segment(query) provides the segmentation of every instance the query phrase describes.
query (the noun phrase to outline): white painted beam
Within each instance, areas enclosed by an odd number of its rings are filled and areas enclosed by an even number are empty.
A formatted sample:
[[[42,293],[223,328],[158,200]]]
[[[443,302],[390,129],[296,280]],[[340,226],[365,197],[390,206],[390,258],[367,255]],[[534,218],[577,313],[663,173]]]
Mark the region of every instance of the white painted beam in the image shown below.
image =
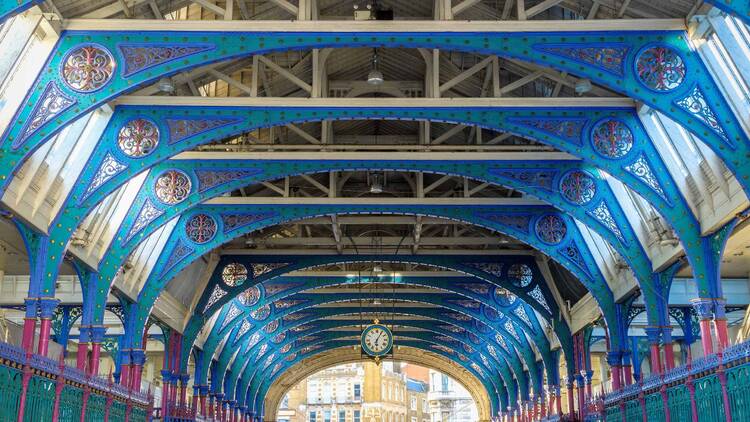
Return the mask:
[[[165,106],[172,105],[176,106],[225,107],[343,107],[351,108],[360,107],[381,107],[428,108],[511,107],[541,107],[564,108],[587,107],[624,107],[635,108],[635,103],[632,99],[624,97],[617,97],[599,98],[595,97],[553,98],[371,98],[308,98],[274,97],[253,98],[243,97],[191,97],[169,96],[122,96],[113,101],[113,105],[138,105],[143,106],[152,105]]]
[[[203,152],[192,151],[181,153],[171,159],[202,160],[251,160],[258,162],[266,160],[374,160],[373,154],[366,152],[234,152],[218,151]],[[397,158],[398,160],[419,161],[432,161],[436,160],[451,161],[503,161],[526,160],[579,160],[579,158],[560,152],[425,152],[403,152]]]
[[[522,32],[548,32],[617,31],[639,32],[648,31],[686,31],[685,19],[589,20],[571,20],[562,25],[557,21],[536,20],[519,22],[515,21],[325,21],[225,21],[171,20],[167,21],[126,19],[71,19],[64,22],[64,29],[74,31],[198,31],[235,32],[281,32],[344,33],[364,32],[389,33],[479,32],[485,33]]]
[[[205,201],[206,205],[233,205],[237,206],[250,205],[270,205],[274,206],[287,205],[387,205],[423,205],[446,206],[479,206],[483,205],[506,206],[532,206],[549,205],[544,202],[535,199],[525,198],[400,198],[340,198],[318,197],[290,197],[286,198],[270,197],[217,197]]]

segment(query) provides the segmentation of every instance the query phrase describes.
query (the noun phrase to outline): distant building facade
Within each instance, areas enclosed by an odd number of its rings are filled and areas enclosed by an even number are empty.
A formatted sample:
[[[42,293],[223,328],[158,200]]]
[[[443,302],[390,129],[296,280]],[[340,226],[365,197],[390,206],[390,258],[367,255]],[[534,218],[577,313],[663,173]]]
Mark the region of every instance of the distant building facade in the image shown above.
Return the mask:
[[[473,400],[465,389],[442,373],[406,364],[387,362],[377,365],[371,362],[363,362],[336,366],[312,375],[289,390],[280,404],[277,422],[473,422],[477,420],[477,411]],[[438,394],[431,393],[436,385],[438,389]]]

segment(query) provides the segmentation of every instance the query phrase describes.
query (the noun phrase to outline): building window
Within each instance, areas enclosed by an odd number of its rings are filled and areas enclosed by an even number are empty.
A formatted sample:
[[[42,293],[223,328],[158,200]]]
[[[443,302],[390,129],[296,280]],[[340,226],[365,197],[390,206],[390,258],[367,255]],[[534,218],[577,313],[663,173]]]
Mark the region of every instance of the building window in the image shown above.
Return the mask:
[[[346,422],[346,412],[345,410],[341,410],[339,411],[338,422]]]
[[[361,422],[360,415],[360,410],[354,410],[353,413],[353,422]]]
[[[324,422],[331,422],[331,411],[329,410],[325,410],[324,413]]]
[[[449,379],[447,375],[443,374],[442,375],[442,392],[446,392],[449,391]]]
[[[417,422],[417,417],[411,417],[411,422]]]
[[[309,422],[316,422],[317,418],[317,415],[315,411],[311,411],[309,414]]]
[[[422,409],[423,413],[428,413],[429,411],[429,405],[427,399],[422,398]]]
[[[416,411],[417,409],[417,399],[413,394],[410,399],[410,408],[412,411]]]
[[[353,389],[354,387],[354,398],[355,400],[359,400],[361,397],[361,385],[357,383],[358,384],[354,384]]]

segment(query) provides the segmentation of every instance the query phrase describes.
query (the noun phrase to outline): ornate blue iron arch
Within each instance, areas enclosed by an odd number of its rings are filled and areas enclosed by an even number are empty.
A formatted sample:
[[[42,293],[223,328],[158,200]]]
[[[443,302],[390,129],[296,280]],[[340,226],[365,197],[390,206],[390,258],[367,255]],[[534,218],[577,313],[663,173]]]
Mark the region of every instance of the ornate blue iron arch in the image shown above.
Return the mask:
[[[76,225],[111,191],[126,182],[134,171],[142,171],[168,156],[199,144],[212,141],[259,126],[336,117],[429,119],[458,122],[515,131],[583,158],[621,180],[654,205],[675,228],[690,254],[696,255],[689,245],[698,244],[699,235],[693,215],[639,121],[632,108],[574,108],[570,111],[522,107],[489,107],[413,109],[393,107],[343,109],[338,107],[316,108],[260,109],[253,107],[243,109],[216,107],[209,117],[203,107],[154,108],[148,120],[142,116],[149,111],[131,107],[118,108],[103,137],[98,152],[94,154],[50,230],[53,238],[68,239]],[[583,204],[579,189],[561,191],[565,199],[554,204],[562,209],[571,210],[578,219],[607,239],[630,264],[647,293],[651,274],[651,263],[606,183],[597,182],[603,192],[602,198],[590,198]],[[115,141],[125,129],[128,134],[139,129],[153,148],[147,156],[130,157]],[[525,189],[523,181],[503,179],[504,174],[487,175],[479,172],[473,176],[483,180],[490,178],[499,183],[514,183],[519,190]],[[57,270],[54,259],[48,259],[49,267],[40,272],[47,286],[56,279]],[[359,162],[363,167],[367,165],[401,169],[406,163],[396,161],[389,165],[381,161],[372,163]],[[50,245],[50,256],[62,255],[66,241]],[[272,178],[268,169],[252,164],[256,177]],[[176,127],[181,128],[180,142],[172,142]],[[314,166],[307,166],[308,173],[314,171]],[[612,144],[613,136],[622,142]],[[543,187],[554,190],[557,185]],[[337,165],[329,161],[333,170]],[[435,171],[451,171],[444,168]],[[546,200],[549,192],[542,196]]]
[[[294,330],[308,322],[302,316],[309,314],[317,318],[323,315],[338,315],[344,313],[356,313],[356,309],[343,307],[342,309],[334,308],[316,312],[310,309],[322,304],[355,302],[362,297],[356,294],[334,294],[330,295],[308,294],[296,294],[287,299],[275,300],[272,305],[258,303],[250,313],[250,318],[255,321],[254,327],[244,324],[236,327],[230,334],[219,359],[219,370],[222,374],[237,351],[244,350],[243,356],[254,355],[256,362],[268,356],[275,348],[269,346],[268,340],[289,329]],[[398,299],[398,301],[431,304],[439,308],[420,311],[406,309],[397,313],[426,315],[433,319],[447,322],[454,325],[485,327],[507,338],[519,351],[530,369],[538,371],[534,354],[525,336],[518,333],[528,332],[531,328],[505,318],[493,319],[486,316],[482,310],[470,310],[454,304],[450,301],[462,301],[461,296],[453,296],[447,301],[431,297],[424,297],[415,294]],[[537,346],[543,355],[548,348],[547,340],[541,332],[541,327],[536,323],[536,335],[532,335]],[[224,336],[209,337],[203,350],[210,355]],[[238,307],[230,307],[221,324],[226,324],[228,316],[232,316],[231,321],[238,321],[241,314]],[[382,299],[388,299],[382,295],[368,295]],[[238,342],[247,346],[237,348]],[[201,374],[200,381],[204,380],[205,374]],[[226,349],[226,344],[233,346]],[[306,324],[305,332],[309,331]]]
[[[554,320],[555,331],[563,345],[570,334],[566,321],[560,317],[557,306],[548,290],[533,256],[525,255],[474,257],[441,255],[437,256],[421,255],[413,257],[390,257],[361,255],[326,257],[285,256],[276,258],[281,262],[257,262],[254,257],[224,255],[218,262],[202,296],[197,303],[196,313],[190,319],[183,333],[183,350],[191,348],[204,322],[225,305],[239,296],[235,304],[244,306],[255,305],[261,300],[277,300],[309,288],[311,282],[326,285],[348,284],[356,280],[373,280],[373,277],[301,277],[279,276],[285,272],[325,264],[349,262],[407,262],[464,272],[473,276],[442,278],[405,276],[391,277],[377,277],[377,281],[424,286],[450,291],[480,301],[484,301],[504,312],[511,312],[522,302],[531,303],[536,311],[550,320]],[[223,315],[218,318],[221,325],[216,335],[225,334],[238,323],[239,319],[223,324]],[[185,369],[188,362],[184,358],[180,366]]]
[[[587,268],[596,268],[590,256],[585,255],[588,250],[577,247],[583,242],[575,226],[569,222],[569,217],[558,214],[550,214],[548,208],[525,207],[521,210],[511,207],[502,207],[504,214],[528,213],[535,209],[533,218],[529,219],[526,231],[518,226],[514,227],[499,221],[493,221],[486,213],[498,213],[499,207],[491,207],[492,211],[485,207],[432,207],[425,214],[464,221],[485,226],[493,230],[502,231],[540,249],[546,248],[547,254],[557,258],[586,284],[595,296],[602,293],[604,303],[613,298],[603,279],[590,277],[594,270],[583,271]],[[251,216],[242,227],[226,230],[219,214],[212,218],[217,222],[217,234],[212,240],[200,245],[186,243],[180,229],[174,231],[170,244],[151,272],[158,275],[147,282],[139,297],[139,315],[137,320],[144,320],[157,296],[166,282],[194,257],[200,256],[206,248],[212,248],[224,243],[228,239],[262,226],[290,220],[289,216],[272,215],[280,210],[290,211],[297,215],[299,212],[320,215],[341,212],[340,207],[328,212],[325,206],[317,207],[313,210],[303,207],[286,207],[270,206],[262,210],[254,206],[251,212],[239,212],[226,209],[235,216]],[[566,240],[561,240],[556,250],[548,244],[542,244],[534,235],[529,236],[530,225],[549,215],[556,215],[566,226]],[[422,207],[408,207],[400,206],[396,208],[364,206],[355,208],[349,211],[359,213],[386,212],[400,214],[418,212]],[[176,227],[183,227],[185,223],[196,215],[205,214],[200,207],[182,216]],[[574,265],[562,251],[566,251],[574,246],[583,266]],[[484,215],[484,220],[477,223],[476,214]],[[606,305],[602,305],[606,316]],[[258,218],[259,214],[265,217]],[[585,264],[590,262],[590,267]]]
[[[0,3],[0,24],[9,18],[23,12],[28,9],[37,4],[42,3],[42,0],[7,0]]]
[[[289,33],[277,32],[189,32],[173,31],[166,33],[143,31],[65,31],[47,63],[13,120],[20,123],[10,127],[3,136],[2,151],[10,166],[0,170],[0,178],[7,179],[41,143],[86,112],[142,84],[176,72],[217,61],[270,51],[333,47],[379,46],[386,47],[433,48],[492,54],[529,61],[587,78],[650,105],[684,126],[706,142],[738,176],[747,192],[750,173],[739,160],[749,149],[748,138],[699,55],[689,47],[684,30],[664,30],[644,31],[641,27],[635,31],[513,32],[392,33],[377,31],[365,34],[348,32]],[[79,55],[103,57],[96,69],[65,67],[66,60]],[[39,105],[54,98],[62,106],[53,112],[44,109]],[[139,53],[171,58],[164,61],[138,60]],[[90,77],[94,71],[105,76],[95,79]]]
[[[278,319],[273,319],[261,329],[268,334],[264,343],[260,343],[259,330],[251,331],[254,325],[251,321],[260,308],[264,307],[266,302],[277,304],[285,303],[290,304],[295,302],[294,295],[285,300],[286,296],[273,296],[264,301],[259,297],[254,306],[243,311],[239,303],[229,305],[216,321],[214,328],[205,341],[203,351],[211,354],[224,337],[228,336],[227,344],[233,346],[229,349],[225,348],[219,360],[220,364],[220,370],[225,370],[232,352],[241,340],[243,344],[252,343],[254,348],[261,344],[271,344],[272,348],[278,349],[286,346],[289,338],[285,331],[280,331]],[[497,344],[487,351],[497,359],[499,349],[504,358],[510,359],[518,376],[523,370],[519,363],[517,355],[511,355],[507,344],[503,338],[488,336],[480,331],[476,334],[468,335],[465,329],[461,331],[471,340],[474,345],[481,345],[480,340],[492,344]],[[536,333],[542,333],[542,328],[534,316],[532,310],[519,302],[508,314],[518,313],[518,306],[524,306],[523,315],[531,315],[528,322],[521,322],[529,325],[524,329],[529,329]],[[284,292],[292,295],[300,291],[334,285],[334,282],[295,287]],[[525,344],[523,336],[519,337],[512,325],[508,327],[506,322],[505,331],[518,339],[520,346],[528,350],[529,345]],[[529,367],[538,372],[534,358],[526,352],[523,357]],[[249,355],[251,350],[241,345],[239,349],[245,351],[240,354]],[[448,302],[465,302],[465,300],[447,299]],[[547,359],[544,364],[552,366],[552,359]],[[426,328],[435,331],[438,329],[428,324]],[[544,354],[545,347],[539,347],[540,353]],[[541,386],[535,384],[535,388],[538,392]],[[489,315],[488,310],[479,311]],[[315,277],[304,277],[311,280]],[[268,328],[273,328],[270,333]],[[234,370],[230,373],[237,374]],[[203,382],[202,377],[198,382]],[[480,296],[478,300],[484,299]],[[553,377],[551,372],[549,378]]]
[[[264,365],[263,369],[254,380],[263,380],[283,369],[291,367],[298,355],[300,348],[307,347],[307,343],[297,343],[298,339],[308,336],[317,335],[322,331],[352,326],[352,321],[318,321],[314,329],[288,335],[277,344],[277,354],[276,363],[273,367]],[[433,345],[432,348],[456,355],[472,352],[469,356],[476,355],[476,351],[471,350],[478,346],[476,342],[468,340],[465,335],[460,334],[455,331],[437,327],[428,321],[420,320],[411,321],[399,320],[398,327],[417,328],[435,333],[435,338],[444,344]],[[506,361],[492,354],[493,360],[476,356],[472,358],[459,356],[460,360],[465,362],[469,359],[474,362],[481,361],[483,367],[492,372],[495,365],[510,395],[515,403],[517,386],[514,378],[509,371]],[[240,378],[242,381],[235,394],[226,393],[242,403],[249,384],[250,378],[242,374],[251,366],[248,360],[242,361],[239,356],[232,364],[232,381],[229,386],[236,385]],[[523,367],[512,367],[513,372],[522,382]],[[446,344],[457,346],[457,350],[450,348]],[[535,384],[534,389],[541,387]]]

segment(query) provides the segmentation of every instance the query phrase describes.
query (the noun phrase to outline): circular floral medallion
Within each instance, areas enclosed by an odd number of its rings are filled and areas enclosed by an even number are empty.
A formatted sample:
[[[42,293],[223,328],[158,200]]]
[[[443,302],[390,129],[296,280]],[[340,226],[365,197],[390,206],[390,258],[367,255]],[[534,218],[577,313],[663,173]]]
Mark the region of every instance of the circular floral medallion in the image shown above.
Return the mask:
[[[96,45],[91,44],[89,45],[80,46],[69,53],[63,61],[61,72],[64,82],[73,90],[86,93],[95,91],[102,87],[110,81],[114,73],[115,66],[115,62],[110,52],[104,48]]]
[[[251,317],[256,320],[261,321],[267,319],[269,316],[271,311],[269,305],[265,305],[251,312]]]
[[[189,177],[184,173],[178,170],[170,170],[163,173],[157,178],[154,189],[156,197],[163,203],[169,205],[174,205],[184,200],[189,194],[191,190],[191,182]]]
[[[516,301],[517,297],[512,293],[506,289],[497,287],[495,290],[495,298],[496,302],[502,306],[510,306]]]
[[[185,228],[186,234],[189,239],[195,243],[200,244],[206,243],[212,239],[216,233],[217,229],[217,224],[213,217],[206,214],[196,214],[187,221]]]
[[[518,287],[526,287],[531,283],[533,278],[533,274],[531,269],[528,265],[524,264],[514,264],[509,267],[508,272],[508,277],[513,284]]]
[[[542,217],[536,222],[535,229],[538,237],[544,242],[548,244],[553,245],[560,243],[565,237],[567,230],[566,224],[560,216],[552,214],[549,214]]]
[[[563,197],[574,204],[583,205],[591,201],[596,193],[596,183],[592,176],[585,172],[579,170],[575,170],[564,175],[560,183],[560,190]]]
[[[126,155],[133,158],[140,158],[149,154],[158,146],[159,140],[159,131],[157,126],[149,120],[140,118],[130,121],[121,128],[118,135],[118,145],[121,151]]]
[[[258,301],[260,297],[260,291],[257,286],[253,286],[240,294],[238,298],[244,305],[249,306],[255,305]]]
[[[636,61],[636,72],[640,82],[652,90],[661,92],[670,91],[680,86],[684,81],[686,74],[686,67],[682,58],[674,49],[667,47],[655,46],[643,50],[639,55]]]
[[[623,157],[628,154],[633,145],[633,134],[626,124],[618,120],[608,119],[597,124],[592,131],[592,139],[593,145],[597,152],[606,157],[615,159]]]
[[[244,265],[237,263],[230,263],[225,266],[222,271],[222,281],[228,286],[233,287],[241,284],[248,279],[248,270]],[[260,295],[257,285],[240,294],[240,301],[244,301],[243,304],[250,305],[256,303]],[[250,303],[253,294],[252,290],[256,291],[255,302]]]

